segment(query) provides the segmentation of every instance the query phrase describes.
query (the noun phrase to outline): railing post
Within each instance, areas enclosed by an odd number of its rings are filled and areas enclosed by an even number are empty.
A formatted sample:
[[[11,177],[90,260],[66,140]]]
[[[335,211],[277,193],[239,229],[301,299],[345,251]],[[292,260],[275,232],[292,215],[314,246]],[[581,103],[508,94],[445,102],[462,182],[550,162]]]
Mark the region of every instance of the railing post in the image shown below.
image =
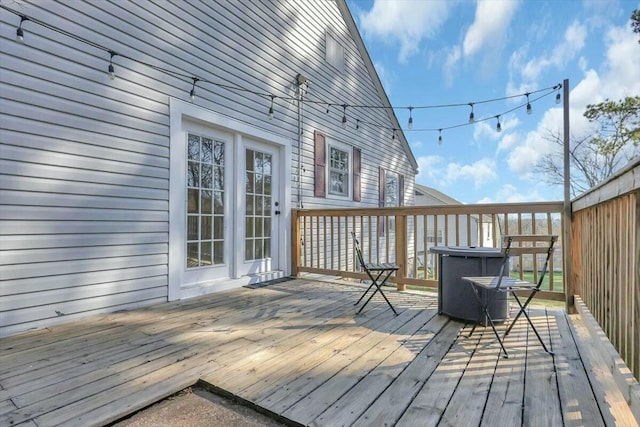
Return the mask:
[[[301,254],[301,244],[300,223],[298,213],[298,209],[292,209],[291,214],[291,275],[294,277],[298,277],[299,273],[299,266]]]
[[[406,276],[407,244],[407,232],[406,215],[396,215],[396,222],[395,220],[396,228],[395,232],[396,240],[395,238],[396,264],[400,267],[396,274],[398,278],[404,279]],[[397,291],[406,291],[406,284],[402,283],[396,282]]]

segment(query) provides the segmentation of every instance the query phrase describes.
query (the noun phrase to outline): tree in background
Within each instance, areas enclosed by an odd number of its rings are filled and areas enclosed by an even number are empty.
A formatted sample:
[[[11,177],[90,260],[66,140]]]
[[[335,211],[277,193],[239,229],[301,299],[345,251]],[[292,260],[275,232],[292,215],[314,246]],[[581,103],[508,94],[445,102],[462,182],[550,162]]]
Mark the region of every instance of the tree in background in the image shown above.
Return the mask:
[[[608,100],[600,103],[587,105],[584,115],[588,120],[596,125],[594,133],[577,137],[572,135],[570,141],[571,182],[570,186],[572,198],[593,187],[606,179],[632,159],[640,156],[640,96],[632,96],[616,102]],[[544,138],[557,146],[558,150],[544,156],[538,164],[535,169],[546,183],[554,185],[564,185],[562,148],[564,139],[560,133],[548,131]],[[640,10],[636,9],[631,16],[631,25],[635,33],[640,34]]]

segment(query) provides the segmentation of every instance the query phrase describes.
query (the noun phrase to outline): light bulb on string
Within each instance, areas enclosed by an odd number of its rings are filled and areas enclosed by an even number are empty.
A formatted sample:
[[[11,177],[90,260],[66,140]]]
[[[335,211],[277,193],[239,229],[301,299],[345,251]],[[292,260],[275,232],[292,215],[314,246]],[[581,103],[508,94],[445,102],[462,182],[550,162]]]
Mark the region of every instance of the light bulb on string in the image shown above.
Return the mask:
[[[471,107],[471,111],[469,115],[469,123],[473,123],[475,122],[474,109],[474,103],[470,102],[469,105]]]
[[[359,124],[360,120],[358,118],[356,121],[356,131],[359,131],[360,129]]]
[[[16,41],[21,44],[25,43],[24,42],[24,32],[22,26],[24,21],[28,20],[27,16],[21,15],[21,20],[19,26],[16,31]]]
[[[270,95],[271,99],[271,104],[268,113],[268,119],[271,120],[273,119],[274,115],[274,108],[273,110],[274,104],[274,95]]]
[[[197,77],[192,77],[193,82],[191,91],[190,92],[190,101],[193,102],[194,102],[196,95],[196,90],[195,92],[196,84],[199,80]]]
[[[527,114],[530,115],[532,114],[532,108],[530,103],[529,98],[530,93],[526,93],[527,100],[526,109]]]
[[[396,130],[394,127],[392,130],[392,140],[395,140],[396,136]]]
[[[327,104],[326,112],[328,115],[331,105],[331,104]]]
[[[115,69],[114,70],[113,59],[115,55],[116,57],[117,53],[113,51],[109,51],[110,55],[110,57],[108,69],[108,74],[110,79],[113,80],[116,78]]]
[[[347,125],[346,108],[347,107],[346,104],[343,104],[343,115],[341,125],[343,129],[346,129]]]
[[[562,87],[561,83],[556,86],[557,91],[558,91],[556,95],[555,100],[556,104],[560,104],[561,100],[560,90]]]
[[[409,107],[409,113],[410,113],[408,121],[408,129],[411,130],[413,129],[413,120],[412,113],[413,107]]]
[[[500,115],[497,115],[496,118],[497,119],[496,130],[497,132],[501,132],[502,130],[501,124],[500,121]]]
[[[440,144],[441,145],[443,140],[442,135],[442,129],[439,129],[438,144]]]

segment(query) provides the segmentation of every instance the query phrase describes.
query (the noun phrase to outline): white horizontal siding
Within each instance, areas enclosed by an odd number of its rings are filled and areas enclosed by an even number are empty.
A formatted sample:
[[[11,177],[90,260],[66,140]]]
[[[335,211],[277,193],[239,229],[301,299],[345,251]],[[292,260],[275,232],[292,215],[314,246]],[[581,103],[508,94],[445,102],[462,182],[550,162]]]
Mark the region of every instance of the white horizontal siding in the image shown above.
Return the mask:
[[[134,59],[186,75],[178,76],[117,55],[113,60],[117,78],[111,82],[106,74],[109,53],[25,21],[25,45],[13,42],[19,17],[0,10],[0,111],[2,115],[0,134],[0,287],[4,299],[0,303],[0,335],[84,315],[131,307],[163,300],[167,292],[169,153],[169,98],[188,99],[192,75],[217,83],[280,96],[295,95],[294,77],[300,72],[311,81],[307,99],[332,100],[338,103],[377,105],[383,104],[334,1],[301,2],[294,0],[268,1],[127,1],[18,2],[8,6]],[[329,138],[362,148],[362,206],[378,206],[378,165],[405,175],[405,191],[410,195],[414,187],[410,167],[399,140],[391,141],[389,132],[376,127],[392,127],[385,110],[348,111],[349,129],[340,128],[341,108],[333,106],[327,115],[325,105],[305,104],[302,141],[299,153],[296,102],[276,99],[274,121],[265,119],[270,99],[201,81],[197,86],[197,105],[294,140],[292,165],[293,201],[297,201],[297,174],[302,168],[301,189],[305,206],[354,206],[350,200],[313,199],[313,130],[321,130]],[[324,39],[328,30],[345,48],[345,70],[341,74],[324,61]],[[355,118],[374,124],[355,132]]]

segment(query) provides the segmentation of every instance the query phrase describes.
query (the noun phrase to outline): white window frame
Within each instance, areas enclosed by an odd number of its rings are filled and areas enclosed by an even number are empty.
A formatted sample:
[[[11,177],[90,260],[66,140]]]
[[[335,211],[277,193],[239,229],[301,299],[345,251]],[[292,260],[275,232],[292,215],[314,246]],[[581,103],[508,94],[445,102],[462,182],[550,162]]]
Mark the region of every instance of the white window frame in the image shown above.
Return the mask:
[[[353,192],[353,150],[351,146],[335,141],[327,142],[326,157],[326,194],[328,198],[351,199]],[[347,180],[347,186],[346,193],[338,193],[332,191],[331,180],[332,167],[331,162],[331,152],[333,148],[347,154],[347,170],[345,173]]]
[[[399,207],[400,194],[400,179],[398,173],[387,170],[385,173],[385,192],[384,194],[385,200],[384,207]],[[390,199],[389,198],[391,194],[389,190],[389,185],[390,180],[395,180],[395,191],[393,195],[395,203],[391,204],[389,203]]]
[[[325,37],[325,59],[328,63],[342,73],[344,71],[345,55],[344,48],[337,38],[333,36],[330,32],[326,32]]]

